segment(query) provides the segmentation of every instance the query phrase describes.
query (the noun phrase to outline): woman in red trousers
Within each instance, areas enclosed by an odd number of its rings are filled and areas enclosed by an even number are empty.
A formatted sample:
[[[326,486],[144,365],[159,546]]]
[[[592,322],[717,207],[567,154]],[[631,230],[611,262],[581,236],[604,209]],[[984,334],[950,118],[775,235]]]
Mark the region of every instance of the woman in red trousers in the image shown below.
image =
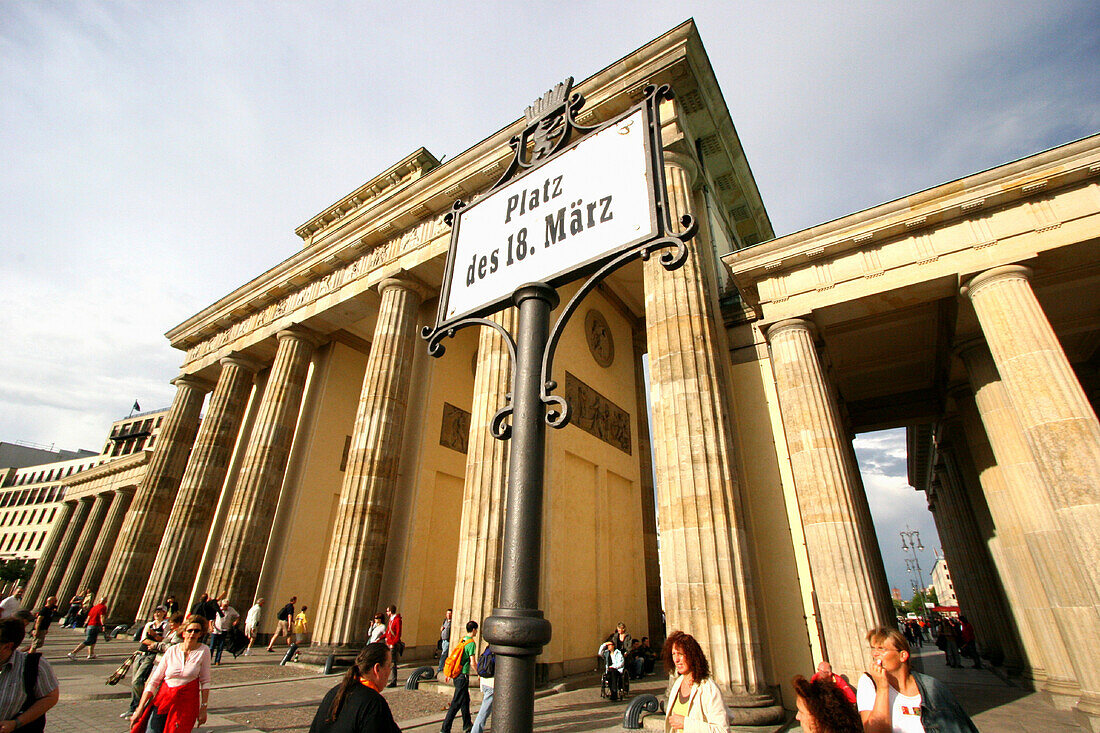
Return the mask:
[[[148,681],[137,709],[131,719],[131,733],[144,733],[148,727],[168,733],[190,733],[196,724],[203,725],[206,721],[210,678],[211,656],[209,647],[199,641],[207,632],[207,620],[201,616],[191,615],[182,626],[183,642],[169,648]]]

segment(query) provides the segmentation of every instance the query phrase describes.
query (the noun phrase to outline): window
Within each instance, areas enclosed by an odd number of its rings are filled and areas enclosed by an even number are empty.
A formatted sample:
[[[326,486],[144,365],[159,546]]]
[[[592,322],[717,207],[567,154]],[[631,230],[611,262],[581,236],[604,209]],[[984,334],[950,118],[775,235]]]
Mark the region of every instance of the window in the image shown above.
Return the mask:
[[[156,419],[156,426],[158,429],[161,425],[163,420],[163,416],[161,416]]]
[[[37,543],[34,549],[37,551],[41,549],[42,546],[47,533],[43,532],[39,534]]]

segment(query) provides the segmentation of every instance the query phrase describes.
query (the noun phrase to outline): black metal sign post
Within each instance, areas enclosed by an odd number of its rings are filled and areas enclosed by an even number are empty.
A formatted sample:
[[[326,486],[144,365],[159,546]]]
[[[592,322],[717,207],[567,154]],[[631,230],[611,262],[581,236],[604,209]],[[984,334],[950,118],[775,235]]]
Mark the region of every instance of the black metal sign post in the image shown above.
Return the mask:
[[[500,298],[448,316],[461,217],[469,209],[458,200],[447,218],[452,227],[452,241],[436,325],[422,329],[431,356],[443,355],[442,340],[471,325],[497,329],[511,353],[513,364],[513,391],[492,421],[491,432],[498,440],[511,439],[498,605],[480,627],[497,655],[493,729],[507,733],[528,733],[533,730],[536,658],[551,638],[551,626],[538,607],[540,579],[546,424],[559,429],[569,423],[570,407],[563,397],[552,394],[558,384],[551,378],[553,357],[562,332],[583,298],[607,276],[638,256],[644,260],[660,249],[659,261],[667,271],[680,267],[687,258],[687,242],[697,233],[697,223],[691,215],[682,217],[678,231],[669,220],[658,112],[659,101],[673,98],[669,86],[647,86],[642,104],[597,128],[580,127],[573,118],[585,102],[581,94],[571,94],[571,78],[551,90],[526,112],[527,128],[510,142],[516,155],[502,177],[482,198],[573,149],[571,142],[621,123],[641,110],[644,121],[646,149],[645,172],[649,187],[650,228],[643,237],[603,252],[569,270],[548,276],[545,282],[524,283],[507,298]],[[586,274],[590,276],[570,300],[551,329],[550,315],[560,302],[555,287]],[[518,308],[517,338],[487,316],[512,304]],[[547,240],[559,233],[553,216],[546,216]],[[594,209],[578,201],[573,208],[587,209],[590,222],[595,220]],[[551,194],[550,180],[543,187],[543,201]],[[475,257],[469,276],[474,279],[479,260]],[[511,238],[507,257],[512,257]]]

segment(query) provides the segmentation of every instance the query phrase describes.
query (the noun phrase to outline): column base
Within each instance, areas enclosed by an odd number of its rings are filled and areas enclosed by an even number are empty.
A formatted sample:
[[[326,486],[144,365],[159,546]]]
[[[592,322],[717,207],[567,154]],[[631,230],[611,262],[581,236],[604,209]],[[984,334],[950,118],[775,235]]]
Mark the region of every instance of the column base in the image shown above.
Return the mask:
[[[1074,709],[1075,716],[1085,729],[1094,733],[1100,733],[1100,699],[1095,694],[1085,693],[1078,702]]]
[[[770,693],[756,693],[737,692],[723,696],[730,711],[729,724],[737,726],[761,726],[777,724],[785,722],[787,714],[783,707],[776,702],[777,697]]]
[[[1052,705],[1059,710],[1073,710],[1081,695],[1081,688],[1075,680],[1048,677],[1043,683],[1042,688],[1043,693],[1047,695]]]
[[[334,655],[333,668],[347,668],[353,665],[356,658],[365,645],[365,642],[357,645],[337,644],[316,644],[299,650],[298,659],[300,663],[324,666],[329,656]]]

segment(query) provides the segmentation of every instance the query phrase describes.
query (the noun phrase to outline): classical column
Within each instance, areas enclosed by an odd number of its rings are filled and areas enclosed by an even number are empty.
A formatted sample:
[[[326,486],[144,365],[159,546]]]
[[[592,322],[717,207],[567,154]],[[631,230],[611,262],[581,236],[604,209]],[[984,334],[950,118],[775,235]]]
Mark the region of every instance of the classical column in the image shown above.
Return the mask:
[[[952,392],[988,508],[996,528],[996,537],[1003,556],[993,555],[1011,605],[1018,622],[1021,639],[1033,679],[1041,685],[1051,680],[1062,689],[1075,689],[1077,685],[1063,638],[1051,610],[1049,601],[1024,535],[1024,521],[1011,493],[1005,467],[998,464],[984,427],[971,389],[966,387]],[[975,356],[969,352],[976,347],[984,350],[984,344],[973,344],[959,350],[964,363],[968,365]],[[990,360],[987,350],[983,358]]]
[[[101,531],[96,541],[85,570],[78,585],[79,588],[97,588],[101,581],[134,494],[132,486],[113,490],[113,498]]]
[[[96,541],[102,532],[104,519],[112,499],[112,492],[105,492],[92,498],[93,502],[78,540],[74,545],[69,566],[62,578],[56,594],[60,600],[70,598],[78,589],[78,584],[83,576]]]
[[[136,617],[138,604],[147,581],[198,427],[201,407],[209,385],[191,376],[182,376],[173,380],[177,392],[142,480],[136,491],[103,577],[100,595],[107,597],[110,620],[130,624]]]
[[[1100,611],[1097,607],[1096,592],[1071,541],[1059,525],[1052,497],[1026,438],[1017,407],[1011,399],[990,353],[984,348],[976,347],[962,352],[980,416],[998,465],[1005,479],[1007,503],[1014,508],[1025,540],[1073,670],[1072,676],[1057,673],[1052,657],[1048,657],[1048,678],[1043,688],[1054,696],[1055,702],[1062,705],[1070,704],[1079,693],[1085,710],[1100,711],[1100,663],[1090,650],[1100,645]]]
[[[402,280],[389,279],[380,283],[381,302],[358,404],[347,467],[344,478],[319,603],[313,643],[356,651],[366,638],[370,616],[379,603],[379,592],[388,541],[410,384],[413,350],[417,343],[417,312],[422,297],[416,285]]]
[[[24,597],[27,601],[27,607],[37,609],[44,605],[48,593],[44,591],[44,582],[50,570],[59,559],[59,548],[65,536],[75,508],[75,502],[69,501],[61,504],[30,579],[25,589]]]
[[[226,594],[244,607],[250,605],[254,595],[280,495],[311,359],[318,339],[305,328],[296,326],[277,333],[278,347],[267,385],[258,409],[254,428],[249,438],[219,543],[214,555],[208,581],[209,590],[220,595]]]
[[[463,620],[488,618],[495,608],[500,576],[501,543],[503,538],[503,516],[508,470],[508,443],[494,438],[489,431],[495,413],[506,404],[505,396],[511,389],[512,364],[507,346],[496,330],[482,327],[479,337],[473,399],[457,557],[457,567],[453,606],[452,643],[457,643],[464,631]],[[516,310],[510,308],[491,317],[511,333],[515,332]]]
[[[971,279],[964,290],[974,307],[991,354],[1041,472],[1059,522],[1074,552],[1073,560],[1082,567],[1092,589],[1100,589],[1100,423],[1030,285],[1031,270],[1018,266],[997,267]]]
[[[849,441],[837,419],[837,408],[831,404],[833,397],[815,347],[812,323],[796,319],[777,323],[768,329],[773,369],[803,527],[829,660],[837,671],[853,675],[867,666],[866,633],[870,628],[891,623],[893,618],[883,616],[882,604],[876,593],[875,550],[869,546],[874,536],[873,527],[865,526],[869,518],[861,507],[865,500],[846,465],[845,444]]]
[[[236,444],[238,432],[251,389],[253,376],[259,365],[245,358],[235,355],[221,359],[221,371],[180,485],[180,489],[160,545],[160,549],[139,608],[142,617],[151,616],[151,612],[169,593],[185,597],[194,581],[233,450]]]
[[[1022,669],[1021,653],[1016,640],[1014,619],[1008,614],[1001,587],[997,580],[988,547],[980,530],[976,510],[969,499],[971,481],[977,481],[971,470],[964,446],[956,446],[954,440],[942,440],[939,446],[941,465],[937,468],[942,490],[949,503],[949,524],[959,556],[947,558],[953,574],[958,573],[956,590],[965,588],[969,594],[969,607],[974,613],[967,613],[976,630],[976,642],[980,652],[998,666],[1003,664],[1015,673]]]
[[[59,544],[54,562],[50,565],[42,585],[41,594],[42,600],[51,595],[56,595],[62,580],[68,572],[73,559],[73,552],[81,535],[94,499],[90,495],[65,503],[72,506],[71,518],[67,525],[64,535]],[[67,602],[68,598],[63,599],[58,597],[59,604]]]
[[[733,461],[735,451],[728,402],[731,392],[728,359],[713,280],[708,277],[709,247],[701,237],[688,245],[688,259],[680,269],[669,273],[653,257],[643,264],[645,296],[646,332],[650,358],[653,437],[667,630],[682,630],[695,636],[707,651],[715,679],[722,688],[750,705],[766,688],[757,604],[751,575],[745,513]],[[672,221],[691,211],[692,195],[688,158],[666,152],[665,167]]]
[[[644,360],[646,352],[646,333],[642,330],[634,330],[632,334],[632,354],[634,358],[637,414],[636,422],[640,473],[639,481],[643,548],[642,565],[646,590],[647,624],[646,633],[637,633],[638,637],[648,635],[652,639],[660,639],[664,627],[658,532],[656,510],[653,500],[655,492],[649,417],[646,407],[648,402]]]

